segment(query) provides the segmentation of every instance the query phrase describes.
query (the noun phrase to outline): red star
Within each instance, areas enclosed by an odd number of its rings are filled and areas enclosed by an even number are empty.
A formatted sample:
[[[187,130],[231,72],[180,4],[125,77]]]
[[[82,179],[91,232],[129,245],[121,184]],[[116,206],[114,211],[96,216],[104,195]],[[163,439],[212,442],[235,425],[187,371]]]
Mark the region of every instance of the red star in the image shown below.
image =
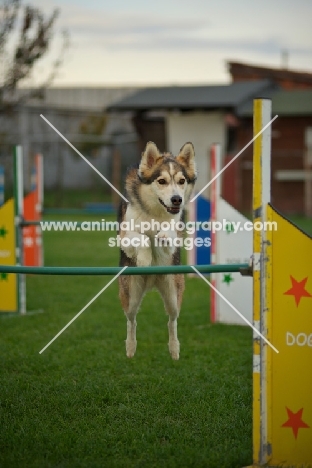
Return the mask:
[[[305,289],[305,285],[308,279],[308,277],[305,278],[301,281],[296,281],[290,274],[290,278],[292,283],[292,287],[283,294],[286,295],[293,295],[295,298],[296,304],[298,308],[298,306],[300,301],[302,297],[312,297],[312,295]]]
[[[283,423],[281,427],[291,427],[295,438],[296,440],[297,438],[299,428],[309,428],[310,426],[300,419],[302,418],[303,408],[300,409],[297,413],[293,413],[290,409],[286,407],[286,408],[288,415],[288,420],[284,423]]]

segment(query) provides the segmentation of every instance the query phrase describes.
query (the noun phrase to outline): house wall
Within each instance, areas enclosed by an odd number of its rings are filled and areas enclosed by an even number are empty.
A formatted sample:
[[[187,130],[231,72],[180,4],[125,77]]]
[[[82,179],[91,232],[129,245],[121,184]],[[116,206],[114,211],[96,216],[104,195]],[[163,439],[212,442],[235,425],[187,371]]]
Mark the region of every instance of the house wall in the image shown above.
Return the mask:
[[[282,170],[291,171],[304,169],[305,143],[305,133],[307,128],[312,126],[312,117],[285,117],[281,116],[273,123],[272,136],[271,188],[271,199],[273,206],[285,214],[303,214],[305,210],[305,185],[303,180],[294,181],[288,180],[277,180],[277,172]],[[238,209],[244,212],[251,212],[252,206],[252,147],[249,147],[238,159],[239,163],[238,180]],[[252,139],[252,119],[244,119],[238,132],[238,144],[241,149],[246,143]]]
[[[210,177],[208,160],[210,147],[215,142],[220,143],[222,148],[225,148],[226,140],[226,129],[223,112],[195,112],[183,113],[169,112],[166,117],[166,129],[167,149],[176,155],[185,142],[191,141],[194,145],[197,165],[198,179],[197,178],[196,189],[197,191],[204,187],[209,181]],[[206,194],[208,196],[208,189]]]
[[[155,118],[148,115],[137,114],[132,119],[138,138],[137,146],[138,150],[138,156],[137,160],[139,161],[141,154],[144,150],[148,141],[153,141],[161,152],[167,151],[167,147],[165,125],[165,120],[164,116],[160,116]]]

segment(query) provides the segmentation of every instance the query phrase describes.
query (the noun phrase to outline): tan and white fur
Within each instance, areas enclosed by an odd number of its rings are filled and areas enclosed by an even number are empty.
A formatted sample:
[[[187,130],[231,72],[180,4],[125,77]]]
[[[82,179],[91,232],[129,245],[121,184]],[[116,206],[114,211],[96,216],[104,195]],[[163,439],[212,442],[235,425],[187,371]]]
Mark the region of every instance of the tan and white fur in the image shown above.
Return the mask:
[[[173,218],[175,224],[182,220],[184,209],[190,198],[196,179],[195,155],[192,143],[186,143],[175,158],[169,153],[161,154],[153,142],[148,142],[138,167],[129,169],[126,178],[126,196],[130,203],[121,202],[119,214],[119,224],[123,221],[130,223],[133,219],[134,230],[119,230],[120,238],[127,238],[131,239],[144,237],[146,245],[121,247],[120,266],[180,265],[180,247],[155,245],[155,238],[161,239],[181,237],[183,234],[175,229],[167,230],[158,230],[156,225],[142,234],[142,227],[147,222],[152,224],[152,220],[161,223],[166,221],[170,223]],[[119,295],[127,320],[126,354],[129,358],[134,356],[137,347],[136,334],[136,317],[143,297],[149,289],[156,287],[161,294],[166,311],[169,317],[168,327],[169,333],[169,351],[173,359],[179,359],[180,346],[177,334],[177,321],[180,311],[184,287],[184,276],[180,274],[169,275],[119,276]]]

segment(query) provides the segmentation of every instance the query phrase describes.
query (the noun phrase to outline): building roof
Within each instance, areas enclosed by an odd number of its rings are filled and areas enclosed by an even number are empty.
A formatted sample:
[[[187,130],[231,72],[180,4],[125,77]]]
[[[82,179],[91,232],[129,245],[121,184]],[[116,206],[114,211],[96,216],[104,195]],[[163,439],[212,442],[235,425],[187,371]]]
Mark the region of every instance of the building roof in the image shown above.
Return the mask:
[[[268,92],[265,97],[272,98],[272,113],[282,116],[304,116],[308,115],[312,116],[312,90],[280,90],[273,92]],[[250,117],[253,113],[253,103],[251,98],[250,100],[237,107],[237,115],[241,117]],[[265,96],[256,96],[260,98]]]
[[[297,71],[284,68],[266,67],[255,65],[238,62],[230,62],[228,64],[228,68],[234,82],[244,81],[246,80],[250,81],[268,79],[280,85],[286,89],[294,89],[298,88],[305,89],[309,88],[312,89],[312,72]]]
[[[226,85],[196,86],[174,86],[145,88],[130,96],[124,98],[108,106],[108,111],[145,111],[153,109],[162,109],[166,110],[173,109],[181,110],[202,109],[235,108],[256,95],[272,88],[272,83],[268,80],[259,80],[233,83]]]

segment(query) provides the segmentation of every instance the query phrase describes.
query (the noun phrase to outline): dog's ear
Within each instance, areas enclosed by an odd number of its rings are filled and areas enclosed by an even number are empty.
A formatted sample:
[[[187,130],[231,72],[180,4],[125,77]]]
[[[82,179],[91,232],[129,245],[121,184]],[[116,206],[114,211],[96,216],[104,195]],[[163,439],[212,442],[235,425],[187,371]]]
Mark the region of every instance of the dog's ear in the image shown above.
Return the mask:
[[[139,172],[141,173],[152,168],[162,156],[161,155],[156,145],[152,142],[148,142],[144,151],[142,154],[142,156],[139,168]]]
[[[178,162],[183,166],[188,169],[192,172],[192,170],[195,174],[195,153],[193,144],[190,142],[186,142],[180,150],[179,154],[176,158],[177,162]]]

